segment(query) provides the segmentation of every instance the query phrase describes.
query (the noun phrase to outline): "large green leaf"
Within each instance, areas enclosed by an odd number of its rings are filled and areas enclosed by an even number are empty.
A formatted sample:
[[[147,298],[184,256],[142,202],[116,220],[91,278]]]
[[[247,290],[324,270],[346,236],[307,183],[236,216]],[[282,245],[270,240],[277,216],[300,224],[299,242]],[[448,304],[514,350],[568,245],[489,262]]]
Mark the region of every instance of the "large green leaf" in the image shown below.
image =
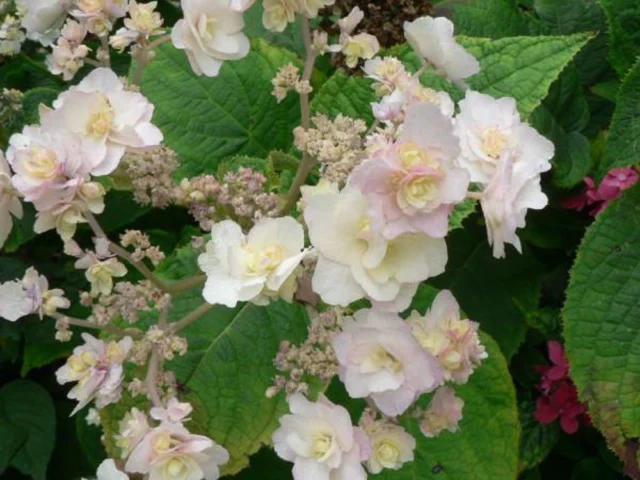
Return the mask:
[[[218,78],[197,77],[192,71],[185,54],[167,43],[158,49],[155,61],[144,72],[141,87],[143,92],[156,106],[154,121],[165,134],[165,143],[179,154],[181,166],[177,172],[177,176],[190,176],[202,173],[215,173],[217,166],[222,159],[237,155],[264,157],[272,150],[289,150],[293,137],[292,130],[300,122],[300,111],[298,98],[292,94],[279,105],[273,95],[271,81],[280,67],[289,63],[299,64],[298,58],[292,53],[282,48],[272,46],[262,40],[255,40],[246,59],[224,63]]]
[[[0,436],[0,467],[8,464],[37,480],[45,480],[47,467],[54,445],[56,423],[54,406],[48,392],[32,381],[20,380],[5,384],[0,390],[0,432],[11,434],[7,436]],[[17,446],[12,432],[24,439]]]
[[[540,33],[541,26],[533,16],[523,11],[518,5],[516,0],[472,0],[454,5],[454,23],[458,34],[496,39],[510,36],[533,35]]]
[[[341,113],[349,117],[363,119],[370,123],[374,120],[370,103],[378,100],[371,87],[372,81],[362,76],[349,76],[342,70],[338,70],[334,75],[328,79],[316,94],[311,103],[312,113],[321,113],[333,118]]]
[[[183,398],[194,405],[194,414],[188,428],[211,437],[229,451],[231,459],[224,469],[227,474],[237,473],[248,464],[248,456],[258,451],[262,445],[269,444],[272,432],[277,428],[278,420],[287,410],[287,404],[282,396],[270,399],[265,394],[277,372],[272,362],[283,339],[299,344],[307,336],[308,316],[304,307],[298,304],[288,304],[282,300],[265,307],[247,304],[231,309],[218,305],[184,331],[189,343],[188,354],[166,363],[166,369],[174,372],[185,394]],[[179,250],[160,267],[160,277],[166,280],[175,280],[196,273],[196,255],[189,246]],[[200,287],[180,295],[173,299],[169,320],[176,321],[204,303]],[[107,409],[105,425],[108,433],[113,432],[128,407],[117,406]],[[142,316],[141,323],[147,324],[156,319]],[[108,443],[109,454],[115,455],[113,445]]]
[[[484,228],[467,225],[465,229],[453,230],[447,240],[449,251],[449,261],[445,273],[429,282],[439,288],[446,288],[452,291],[462,308],[470,318],[480,323],[482,329],[493,336],[500,346],[504,355],[508,358],[514,355],[524,338],[527,328],[526,319],[529,313],[537,310],[543,276],[542,267],[525,248],[524,254],[520,255],[513,249],[508,250],[507,260],[495,260],[487,243]]]
[[[535,402],[527,400],[520,402],[519,406],[520,414],[520,420],[522,428],[522,436],[520,446],[520,470],[526,470],[534,467],[543,461],[549,454],[555,446],[560,436],[560,429],[557,423],[549,424],[551,425],[542,424],[535,419],[533,415],[535,408]]]
[[[572,377],[578,387],[581,398],[588,403],[589,413],[594,423],[604,434],[612,448],[621,456],[626,453],[626,441],[640,437],[640,388],[640,344],[637,340],[640,333],[640,247],[640,186],[636,186],[623,194],[622,198],[597,217],[596,221],[588,230],[579,249],[567,293],[567,300],[563,312],[567,353],[570,364]]]
[[[487,348],[489,356],[471,377],[468,383],[456,388],[458,394],[465,402],[460,431],[456,433],[445,432],[433,439],[427,439],[420,432],[414,419],[409,419],[406,426],[418,441],[414,461],[397,472],[386,470],[378,478],[388,480],[515,480],[518,473],[518,455],[520,435],[520,427],[514,389],[505,359],[500,352],[498,345],[486,334],[481,334],[481,340]]]
[[[520,113],[526,118],[541,102],[546,96],[550,86],[579,51],[591,38],[591,34],[578,34],[567,36],[550,36],[503,38],[495,41],[481,38],[460,38],[461,44],[476,56],[481,65],[481,72],[468,80],[469,85],[475,90],[498,97],[509,96],[516,98]]]
[[[603,156],[598,167],[598,178],[602,178],[610,170],[614,168],[631,166],[640,163],[640,60],[627,75],[620,89],[608,139]]]
[[[599,0],[605,12],[609,28],[610,46],[610,55],[611,63],[621,76],[625,75],[632,66],[640,53],[640,3],[636,0]]]

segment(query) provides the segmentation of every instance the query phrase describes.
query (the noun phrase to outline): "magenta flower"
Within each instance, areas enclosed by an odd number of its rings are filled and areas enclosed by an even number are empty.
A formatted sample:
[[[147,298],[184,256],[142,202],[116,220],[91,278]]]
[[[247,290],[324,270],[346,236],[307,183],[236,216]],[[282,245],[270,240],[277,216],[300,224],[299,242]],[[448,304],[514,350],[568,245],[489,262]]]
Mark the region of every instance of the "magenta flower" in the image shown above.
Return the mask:
[[[561,344],[556,341],[548,341],[548,354],[552,365],[539,365],[534,368],[543,375],[539,387],[543,395],[537,399],[534,418],[541,423],[549,424],[559,420],[562,430],[568,434],[576,433],[579,428],[580,420],[587,426],[590,422],[586,406],[579,401],[576,388],[569,376],[568,363]]]
[[[639,176],[637,171],[632,167],[625,167],[611,170],[602,181],[600,185],[596,188],[594,180],[590,177],[586,177],[584,181],[587,187],[585,191],[578,195],[568,199],[563,202],[563,207],[569,209],[582,210],[588,207],[591,207],[589,212],[591,216],[596,216],[607,208],[610,202],[618,198],[623,191],[629,188],[637,183]]]

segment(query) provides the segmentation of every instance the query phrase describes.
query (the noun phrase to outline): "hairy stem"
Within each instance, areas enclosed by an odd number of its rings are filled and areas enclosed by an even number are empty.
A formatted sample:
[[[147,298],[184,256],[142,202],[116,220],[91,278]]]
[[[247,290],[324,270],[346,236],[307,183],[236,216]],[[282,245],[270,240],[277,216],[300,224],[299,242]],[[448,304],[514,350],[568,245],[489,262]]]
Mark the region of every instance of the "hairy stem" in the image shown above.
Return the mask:
[[[155,407],[163,407],[158,387],[158,381],[160,370],[160,361],[158,351],[156,346],[153,346],[149,360],[146,381],[148,397],[152,402]]]
[[[169,332],[173,334],[179,332],[193,323],[199,319],[212,309],[214,306],[208,303],[203,303],[203,304],[179,320],[169,325]]]
[[[315,163],[315,159],[305,152],[299,166],[285,201],[279,213],[285,213],[290,211],[298,200],[301,188],[306,182],[308,176],[312,170]],[[309,81],[311,77],[317,56],[312,45],[311,32],[309,24],[309,19],[304,16],[302,18],[302,31],[305,45],[306,55],[307,53],[302,79],[302,81]],[[310,126],[310,102],[308,93],[300,93],[301,111],[301,126],[307,131]]]
[[[145,40],[140,44],[140,48],[135,56],[136,68],[132,82],[135,85],[140,85],[144,70],[150,62],[149,53],[155,48],[167,42],[171,41],[171,35],[165,35],[160,37],[159,37],[149,43]]]
[[[102,61],[102,66],[107,68],[111,68],[110,48],[108,38],[108,36],[104,35],[106,36],[101,36],[99,37],[101,45],[101,50],[107,53]]]
[[[66,322],[70,325],[91,329],[101,330],[121,337],[130,336],[134,338],[139,338],[142,334],[139,330],[131,329],[123,330],[112,325],[101,325],[85,320],[72,317],[59,313],[54,313],[51,317],[57,320],[61,320]]]

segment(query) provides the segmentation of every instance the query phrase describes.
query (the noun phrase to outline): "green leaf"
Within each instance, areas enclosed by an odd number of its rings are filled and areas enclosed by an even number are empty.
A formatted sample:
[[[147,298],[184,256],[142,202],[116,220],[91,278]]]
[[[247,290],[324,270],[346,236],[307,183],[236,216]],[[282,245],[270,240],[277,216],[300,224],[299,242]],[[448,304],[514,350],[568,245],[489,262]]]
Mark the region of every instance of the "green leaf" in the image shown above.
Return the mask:
[[[640,53],[640,4],[635,0],[600,0],[601,5],[604,10],[609,28],[610,48],[610,59],[613,66],[621,76],[625,75],[633,65]]]
[[[579,51],[591,38],[591,34],[577,34],[569,36],[552,36],[503,38],[495,41],[478,38],[461,38],[459,42],[476,57],[481,65],[480,73],[469,79],[468,83],[475,90],[497,97],[510,96],[516,99],[520,113],[526,119],[546,96],[550,86]]]
[[[55,339],[55,322],[49,320],[41,324],[39,320],[35,320],[29,327],[24,329],[24,340],[23,361],[20,374],[23,378],[33,369],[42,367],[58,359],[70,356],[74,347],[80,342],[77,336],[71,342],[60,342]]]
[[[621,84],[619,80],[610,80],[595,85],[591,87],[591,92],[600,97],[615,103],[617,99],[618,93],[620,89]]]
[[[582,400],[588,403],[589,413],[595,426],[601,430],[614,451],[622,458],[626,451],[625,441],[640,437],[640,391],[637,387],[640,377],[640,345],[637,341],[640,331],[638,320],[640,316],[640,225],[640,186],[636,186],[626,192],[604,212],[600,214],[587,232],[579,249],[572,272],[563,314],[567,354],[573,379],[578,388]]]
[[[449,219],[449,231],[455,230],[463,227],[463,221],[476,211],[477,206],[477,202],[473,199],[467,199],[459,204],[455,206],[453,210]]]
[[[522,428],[522,436],[520,446],[520,471],[532,468],[541,463],[549,454],[552,451],[560,436],[560,430],[557,422],[550,425],[542,424],[535,419],[533,415],[535,408],[535,402],[529,400],[520,402],[519,408],[520,412],[520,420]]]
[[[638,113],[640,109],[640,60],[632,69],[624,80],[620,89],[607,143],[601,160],[598,166],[598,173],[596,177],[600,179],[604,177],[608,171],[615,168],[631,166],[640,162],[640,117]]]
[[[518,449],[520,433],[514,386],[511,381],[506,362],[497,345],[488,335],[481,333],[481,340],[487,348],[489,356],[471,377],[467,384],[456,387],[457,395],[463,399],[465,404],[459,433],[445,432],[433,439],[427,439],[420,432],[414,419],[409,419],[404,425],[417,439],[415,461],[407,464],[401,470],[396,472],[385,470],[377,478],[390,480],[515,480],[518,473]]]
[[[29,433],[24,429],[5,420],[0,420],[0,473],[4,472],[9,465],[12,459],[23,446],[26,441]]]
[[[604,20],[604,15],[600,6],[596,0],[573,0],[569,1],[561,0],[534,0],[534,9],[542,21],[547,25],[552,28],[553,32],[564,35],[580,32],[597,30]]]
[[[59,96],[60,90],[52,87],[37,87],[25,92],[23,99],[22,125],[39,124],[39,109],[40,103],[50,107],[54,100]]]
[[[371,87],[372,81],[362,76],[350,76],[346,74],[344,70],[338,70],[334,75],[329,78],[315,95],[311,103],[311,107],[312,113],[321,113],[333,118],[340,113],[349,117],[363,119],[369,124],[373,122],[373,116],[370,103],[378,100]]]
[[[449,261],[445,273],[429,282],[438,288],[451,290],[463,309],[471,319],[480,323],[482,329],[493,336],[500,346],[504,355],[510,359],[524,339],[527,328],[526,318],[530,311],[537,311],[543,276],[542,265],[525,249],[522,255],[510,248],[506,260],[494,259],[486,239],[484,228],[467,224],[465,229],[454,230],[448,237]]]
[[[106,454],[104,446],[101,441],[102,431],[100,427],[87,424],[86,417],[85,415],[77,415],[75,419],[76,435],[82,450],[89,464],[93,470],[96,470],[102,461],[106,458]]]
[[[175,150],[180,156],[180,167],[176,175],[180,177],[197,175],[205,172],[214,173],[222,159],[238,155],[266,157],[270,151],[279,149],[285,151],[289,149],[293,140],[292,130],[300,121],[299,100],[293,94],[279,104],[273,96],[271,81],[280,67],[289,63],[300,64],[298,58],[289,51],[268,44],[262,40],[255,40],[246,58],[239,61],[225,62],[218,77],[212,78],[195,76],[184,53],[167,43],[158,49],[155,61],[146,69],[142,80],[141,89],[155,106],[154,123],[164,132],[166,145]]]
[[[55,418],[55,409],[47,391],[33,381],[19,380],[7,384],[0,388],[0,425],[4,425],[3,429],[16,429],[25,431],[26,437],[17,450],[16,450],[10,437],[0,437],[0,444],[9,441],[9,450],[14,449],[14,453],[8,463],[26,475],[30,475],[36,480],[45,480],[47,467],[54,445],[56,423]]]
[[[262,444],[270,444],[272,431],[278,426],[278,420],[288,409],[283,397],[267,399],[265,393],[276,373],[273,361],[282,340],[300,343],[306,335],[308,318],[304,307],[279,301],[267,307],[260,307],[248,304],[236,311],[217,312],[195,324],[187,331],[190,347],[187,361],[176,367],[177,379],[190,390],[186,398],[194,405],[193,426],[226,447],[232,458],[225,468],[227,474],[236,473],[247,465],[248,456],[258,451]]]
[[[221,306],[214,307],[204,316],[183,331],[190,345],[187,354],[166,363],[166,369],[173,371],[186,394],[184,398],[195,407],[189,429],[208,436],[225,447],[231,455],[231,461],[223,468],[226,474],[237,473],[248,464],[248,457],[270,442],[272,432],[277,428],[278,420],[288,409],[283,395],[270,399],[264,394],[277,373],[273,363],[281,342],[285,340],[300,344],[306,337],[309,320],[305,308],[299,304],[288,304],[281,300],[264,307],[248,304],[231,309]],[[189,246],[180,249],[158,269],[163,280],[176,280],[195,273],[197,255]],[[173,298],[169,321],[176,321],[203,304],[201,289],[197,288]],[[105,408],[107,435],[113,434],[128,405]],[[107,442],[109,455],[117,454],[113,445]],[[155,318],[141,316],[141,323],[148,324]]]
[[[495,39],[504,37],[528,35],[534,35],[540,33],[541,27],[535,18],[521,9],[515,0],[470,0],[470,1],[454,5],[454,23],[457,34]]]

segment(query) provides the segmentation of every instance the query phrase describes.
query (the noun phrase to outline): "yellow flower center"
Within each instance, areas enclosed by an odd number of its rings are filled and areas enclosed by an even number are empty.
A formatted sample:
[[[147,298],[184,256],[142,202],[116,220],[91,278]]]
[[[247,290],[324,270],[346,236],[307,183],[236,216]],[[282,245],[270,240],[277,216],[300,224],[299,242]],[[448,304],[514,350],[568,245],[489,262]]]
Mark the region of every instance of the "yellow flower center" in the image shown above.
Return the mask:
[[[361,366],[362,373],[373,373],[385,369],[394,373],[399,373],[403,367],[399,361],[385,349],[382,346],[378,345],[371,351]]]
[[[183,478],[187,472],[188,467],[185,463],[178,458],[173,458],[168,461],[165,467],[165,472],[168,478]]]
[[[24,165],[24,168],[28,171],[30,176],[39,180],[48,180],[56,178],[58,175],[58,163],[56,154],[52,150],[39,148],[34,148]]]
[[[198,22],[197,29],[202,39],[209,41],[212,39],[215,34],[217,27],[218,20],[214,17],[209,16],[202,14]]]
[[[486,130],[482,133],[482,149],[487,155],[494,159],[498,159],[505,148],[507,144],[507,137],[497,128],[493,127]]]
[[[91,114],[88,121],[85,129],[88,136],[99,138],[106,136],[112,128],[114,119],[114,113],[107,99],[103,97],[98,106]]]
[[[417,167],[428,167],[439,170],[439,164],[436,160],[432,159],[427,150],[412,142],[407,142],[399,147],[399,157],[401,162],[405,169],[410,170]]]
[[[381,465],[387,468],[391,468],[396,466],[398,462],[399,455],[399,451],[396,445],[387,440],[380,443],[376,448],[376,456]]]
[[[262,275],[270,273],[275,270],[282,261],[284,257],[284,251],[282,247],[277,245],[273,245],[259,250],[251,249],[249,246],[246,250],[247,254],[247,268],[250,274],[258,275]]]
[[[153,443],[153,447],[155,451],[158,455],[164,454],[173,448],[178,445],[179,442],[172,438],[168,432],[164,432],[156,437]]]
[[[434,178],[425,176],[422,176],[412,180],[402,187],[401,194],[404,200],[410,205],[416,208],[422,209],[426,207],[438,197],[438,186]]]
[[[310,455],[314,458],[318,459],[324,457],[330,449],[333,443],[333,439],[331,433],[327,432],[317,432],[314,436],[312,443]]]

